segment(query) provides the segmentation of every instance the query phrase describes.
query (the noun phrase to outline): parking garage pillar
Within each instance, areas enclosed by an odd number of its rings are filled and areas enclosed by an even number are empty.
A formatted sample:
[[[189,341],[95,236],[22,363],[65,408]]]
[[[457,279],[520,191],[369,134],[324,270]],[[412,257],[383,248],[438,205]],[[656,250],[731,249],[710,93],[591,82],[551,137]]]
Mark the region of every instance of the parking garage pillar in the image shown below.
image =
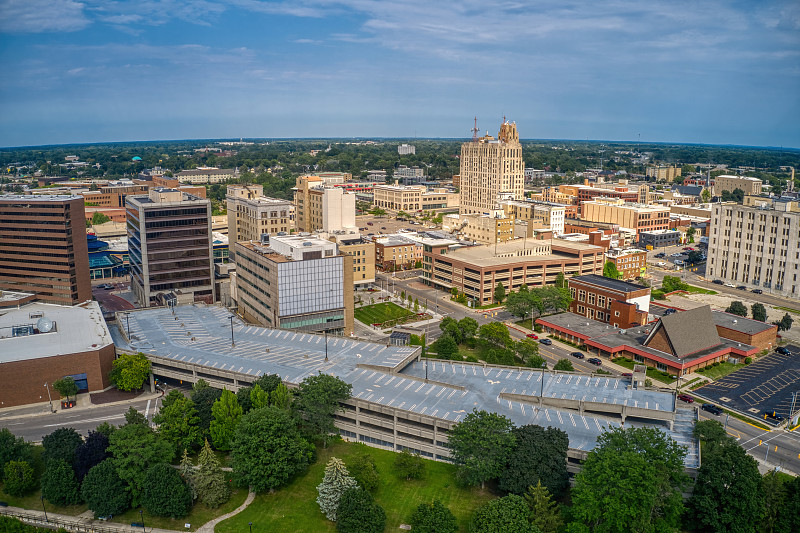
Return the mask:
[[[584,401],[582,398],[579,402],[579,412],[582,416],[584,413]]]
[[[149,375],[150,388],[150,392],[153,393],[155,392],[155,380],[154,375],[151,371]]]

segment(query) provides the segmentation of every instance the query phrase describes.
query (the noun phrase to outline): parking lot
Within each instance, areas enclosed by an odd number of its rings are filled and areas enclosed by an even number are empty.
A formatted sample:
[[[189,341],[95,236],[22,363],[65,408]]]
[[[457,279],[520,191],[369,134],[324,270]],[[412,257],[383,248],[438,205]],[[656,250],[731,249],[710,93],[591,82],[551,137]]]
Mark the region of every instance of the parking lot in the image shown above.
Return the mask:
[[[766,423],[775,426],[781,422],[768,418],[764,421],[764,413],[774,411],[783,417],[788,418],[792,400],[792,393],[800,391],[800,346],[789,345],[790,355],[782,355],[774,352],[743,368],[711,384],[699,388],[695,392],[721,405],[761,419]]]
[[[666,270],[679,270],[688,269],[701,275],[705,272],[705,261],[699,262],[695,265],[690,266],[687,264],[688,260],[688,252],[695,251],[706,254],[706,247],[702,247],[698,244],[683,244],[667,247],[661,247],[648,252],[648,262],[651,264]]]

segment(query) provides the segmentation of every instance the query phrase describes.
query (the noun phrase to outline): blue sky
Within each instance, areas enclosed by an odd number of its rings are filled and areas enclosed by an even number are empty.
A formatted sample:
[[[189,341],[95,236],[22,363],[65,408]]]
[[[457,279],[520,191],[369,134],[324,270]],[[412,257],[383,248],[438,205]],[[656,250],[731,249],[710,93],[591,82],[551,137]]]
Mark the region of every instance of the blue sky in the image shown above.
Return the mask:
[[[238,137],[467,137],[475,114],[481,129],[496,132],[503,115],[517,122],[522,137],[662,141],[800,147],[800,1],[772,1],[609,1],[363,0],[137,0],[0,0],[0,146],[139,140]]]

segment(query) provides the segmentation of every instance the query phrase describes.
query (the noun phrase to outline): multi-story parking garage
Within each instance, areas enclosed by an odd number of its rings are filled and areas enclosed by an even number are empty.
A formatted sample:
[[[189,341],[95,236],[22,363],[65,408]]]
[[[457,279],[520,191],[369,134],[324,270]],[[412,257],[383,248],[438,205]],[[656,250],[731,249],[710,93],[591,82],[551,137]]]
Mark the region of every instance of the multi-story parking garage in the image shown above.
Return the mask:
[[[119,317],[120,328],[113,332],[118,349],[143,352],[151,359],[154,375],[193,382],[202,377],[214,386],[234,390],[249,385],[262,374],[279,374],[288,387],[297,386],[305,377],[323,371],[352,384],[352,395],[336,418],[342,437],[393,450],[408,449],[439,461],[448,459],[447,432],[474,409],[492,411],[506,416],[517,425],[535,424],[563,429],[570,438],[569,460],[577,464],[594,447],[598,436],[605,430],[622,425],[657,426],[689,449],[685,465],[690,468],[698,466],[697,446],[691,435],[695,411],[676,408],[674,393],[632,388],[629,380],[615,377],[434,360],[420,361],[420,348],[391,346],[353,339],[250,326],[233,317],[223,308],[198,304],[168,309],[143,309]]]

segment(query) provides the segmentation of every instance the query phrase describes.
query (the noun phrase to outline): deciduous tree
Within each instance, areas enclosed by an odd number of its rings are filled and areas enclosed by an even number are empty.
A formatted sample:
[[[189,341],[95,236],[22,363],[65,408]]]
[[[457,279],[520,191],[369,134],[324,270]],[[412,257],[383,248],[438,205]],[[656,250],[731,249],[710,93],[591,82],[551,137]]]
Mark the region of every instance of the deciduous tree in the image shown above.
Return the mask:
[[[151,367],[150,362],[142,352],[135,354],[120,354],[117,359],[113,361],[112,369],[109,375],[110,381],[120,390],[126,391],[140,389],[149,376]]]
[[[215,447],[220,450],[230,450],[236,428],[243,414],[243,410],[236,397],[231,391],[224,390],[218,400],[216,400],[212,407],[212,411],[213,419],[210,424],[210,434]]]
[[[252,409],[260,409],[269,406],[269,393],[265,391],[261,388],[259,384],[255,384],[252,388],[250,393],[250,397],[251,405]]]
[[[504,416],[484,411],[473,410],[459,423],[452,427],[448,438],[453,462],[459,467],[458,476],[468,485],[480,484],[483,490],[486,481],[500,476],[515,444],[515,438],[511,430],[513,426],[512,422]]]
[[[170,462],[174,454],[173,445],[158,436],[147,426],[139,424],[126,424],[111,434],[109,446],[107,450],[119,476],[130,488],[133,507],[139,505],[146,475],[148,469],[155,464]]]
[[[373,456],[369,452],[364,452],[359,454],[350,461],[350,466],[349,470],[351,474],[357,482],[359,486],[370,492],[375,492],[379,485],[379,473]]]
[[[490,322],[480,326],[478,334],[478,337],[492,344],[505,348],[512,346],[512,341],[507,328],[503,323],[497,322]]]
[[[142,505],[151,515],[178,518],[186,516],[190,510],[192,500],[190,490],[176,469],[165,463],[160,463],[152,466],[147,470],[142,495]]]
[[[615,264],[611,261],[607,261],[604,266],[603,271],[603,276],[607,278],[614,279],[621,279],[622,275],[618,270]]]
[[[198,420],[197,424],[199,429],[201,443],[203,439],[210,437],[210,425],[213,418],[212,408],[214,404],[221,396],[222,390],[210,387],[195,391],[191,394],[191,400],[196,410]]]
[[[108,458],[107,449],[109,445],[109,439],[105,434],[95,431],[91,431],[85,441],[75,449],[75,459],[73,466],[78,480],[81,481],[91,468]]]
[[[501,303],[505,300],[506,294],[506,290],[503,284],[498,281],[494,290],[494,299],[496,303]]]
[[[257,491],[261,492],[282,486],[298,473],[305,471],[314,454],[314,447],[300,435],[295,419],[285,410],[273,407],[268,407],[253,410],[243,416],[237,428],[232,447],[233,471],[240,484],[251,486]]]
[[[683,461],[686,450],[664,433],[654,428],[616,428],[603,432],[598,438],[598,444],[588,455],[582,471],[577,475],[572,493],[573,499],[573,516],[594,530],[612,532],[654,532],[678,528],[683,508],[682,492],[687,482]]]
[[[72,428],[61,427],[55,430],[51,433],[43,438],[42,442],[44,449],[43,456],[46,462],[57,460],[63,460],[69,464],[74,464],[76,449],[84,442],[78,432]]]
[[[430,503],[424,503],[419,505],[415,510],[410,519],[410,523],[414,532],[419,533],[455,533],[459,530],[456,519],[452,512],[437,499]]]
[[[321,511],[330,521],[337,521],[337,509],[339,505],[341,497],[346,491],[359,486],[355,478],[351,476],[345,464],[339,458],[333,457],[327,463],[322,482],[317,486],[318,494],[317,502]]]
[[[252,404],[251,397],[252,387],[242,387],[237,391],[236,396],[238,402],[242,408],[243,414],[245,414],[252,409]]]
[[[8,494],[12,496],[23,496],[33,490],[36,486],[36,480],[33,468],[27,461],[21,460],[19,461],[9,461],[4,466],[4,483],[3,490]]]
[[[574,371],[574,367],[569,359],[561,359],[553,366],[553,370],[562,371]]]
[[[472,338],[476,335],[479,325],[477,321],[473,318],[469,317],[465,317],[458,321],[458,329],[460,330],[462,342],[468,340]]]
[[[792,533],[800,531],[800,477],[796,477],[784,485],[785,496],[782,504],[778,510],[774,529],[775,533]]]
[[[399,477],[403,477],[407,480],[416,479],[420,479],[424,476],[425,470],[425,464],[421,457],[417,454],[413,454],[408,450],[404,448],[401,452],[396,455],[394,463],[395,471]]]
[[[334,414],[342,409],[340,403],[349,398],[352,390],[352,386],[338,378],[328,374],[319,373],[319,374],[305,378],[300,384],[291,403],[292,410],[296,413],[301,421],[301,430],[308,438],[315,439],[321,438],[326,448],[329,435],[335,431]]]
[[[430,349],[432,352],[436,353],[439,358],[446,359],[450,359],[454,356],[459,353],[459,348],[454,339],[448,334],[444,334],[431,344]]]
[[[766,322],[767,318],[767,314],[766,309],[764,305],[760,303],[755,303],[751,305],[751,315],[753,319],[759,321]]]
[[[57,380],[53,382],[53,388],[64,398],[68,399],[77,395],[78,391],[78,387],[74,379],[70,375],[61,379]]]
[[[4,478],[4,468],[5,464],[11,461],[21,461],[32,462],[33,460],[31,445],[24,441],[23,437],[16,437],[6,428],[0,428],[0,483]]]
[[[748,312],[746,306],[740,301],[733,301],[729,306],[725,311],[725,312],[744,317],[747,317]]]
[[[470,531],[474,533],[540,533],[540,530],[529,521],[529,509],[524,499],[520,496],[512,494],[501,498],[491,500],[476,511],[472,521]]]
[[[284,409],[288,408],[291,398],[291,394],[288,388],[281,382],[270,394],[270,405],[276,406],[276,407]]]
[[[505,491],[521,495],[527,491],[530,486],[534,486],[539,482],[554,495],[561,496],[569,485],[569,478],[566,466],[566,461],[569,439],[564,431],[550,427],[546,429],[536,425],[526,425],[512,429],[515,443],[499,482],[499,487]]]
[[[173,389],[163,401],[161,409],[153,418],[154,423],[158,424],[159,434],[166,440],[174,445],[176,450],[195,449],[201,443],[200,430],[198,426],[199,420],[193,402],[187,398],[178,389]]]
[[[52,459],[47,462],[46,468],[41,480],[41,490],[42,496],[50,502],[57,505],[63,506],[74,505],[80,502],[79,484],[71,465],[62,459]]]
[[[761,478],[756,460],[750,456],[734,441],[727,441],[718,446],[713,452],[705,454],[697,478],[692,496],[689,500],[688,505],[694,525],[706,531],[715,532],[753,532],[764,512],[764,495],[761,489]]]
[[[149,427],[149,424],[144,414],[138,411],[133,407],[131,406],[126,412],[124,416],[126,421],[126,425],[140,425],[144,426]]]
[[[515,351],[522,361],[527,364],[532,359],[539,356],[539,344],[532,339],[525,338],[515,343]]]
[[[92,468],[85,477],[81,486],[81,496],[88,506],[94,513],[95,517],[104,516],[110,516],[120,514],[130,507],[130,494],[128,486],[118,475],[112,461],[107,459]]]
[[[337,530],[341,533],[382,533],[385,528],[386,517],[384,509],[376,503],[369,492],[357,487],[348,490],[342,495],[337,512]]]

